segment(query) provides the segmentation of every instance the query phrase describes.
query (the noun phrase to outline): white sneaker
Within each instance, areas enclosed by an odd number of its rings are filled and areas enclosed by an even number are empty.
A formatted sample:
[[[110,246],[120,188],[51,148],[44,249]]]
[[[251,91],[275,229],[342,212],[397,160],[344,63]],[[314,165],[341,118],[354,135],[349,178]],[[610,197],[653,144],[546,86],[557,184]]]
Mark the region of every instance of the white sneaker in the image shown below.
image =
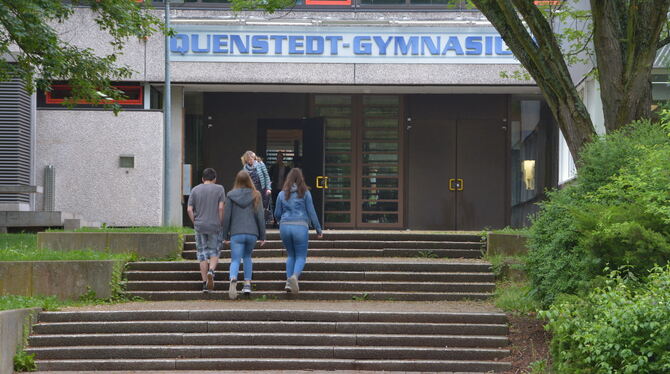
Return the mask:
[[[237,298],[237,281],[230,281],[229,290],[229,299],[234,300]]]
[[[287,281],[288,286],[290,290],[290,292],[295,293],[299,293],[299,289],[298,280],[296,276],[294,275],[290,277],[289,277]]]

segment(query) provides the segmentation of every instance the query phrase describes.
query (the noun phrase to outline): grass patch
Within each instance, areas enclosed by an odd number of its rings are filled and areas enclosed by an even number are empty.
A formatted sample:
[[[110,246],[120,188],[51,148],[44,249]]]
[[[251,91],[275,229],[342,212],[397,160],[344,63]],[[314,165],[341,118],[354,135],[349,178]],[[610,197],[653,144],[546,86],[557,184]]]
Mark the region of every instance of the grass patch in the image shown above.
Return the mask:
[[[528,228],[516,228],[506,227],[504,228],[490,231],[493,233],[500,234],[511,234],[528,236],[530,233],[530,229]]]
[[[512,282],[506,281],[497,284],[494,298],[494,302],[497,307],[507,312],[518,315],[527,315],[537,313],[541,308],[541,303],[530,294],[530,287],[528,282]]]
[[[41,308],[45,310],[56,310],[68,304],[68,302],[62,301],[54,296],[45,296],[33,297],[13,295],[0,296],[0,310],[22,309],[27,308]]]
[[[136,256],[129,254],[117,254],[88,250],[62,251],[56,251],[48,249],[41,249],[37,247],[37,234],[0,234],[0,261],[54,261],[77,260],[118,260],[133,261]]]

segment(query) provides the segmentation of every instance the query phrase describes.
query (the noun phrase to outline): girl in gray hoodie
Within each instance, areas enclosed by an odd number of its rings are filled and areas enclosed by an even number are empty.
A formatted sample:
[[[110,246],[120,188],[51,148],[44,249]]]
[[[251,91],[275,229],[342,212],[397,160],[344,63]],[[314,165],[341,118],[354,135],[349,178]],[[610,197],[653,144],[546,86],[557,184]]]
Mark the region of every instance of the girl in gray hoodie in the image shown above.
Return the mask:
[[[243,260],[244,268],[244,284],[242,292],[247,295],[251,293],[252,265],[251,254],[256,242],[260,240],[260,246],[264,245],[266,236],[263,206],[260,193],[255,188],[249,174],[242,169],[236,176],[233,189],[227,194],[225,203],[223,225],[223,233],[226,244],[230,243],[231,252],[229,298],[233,300],[237,298],[237,279],[241,260]]]

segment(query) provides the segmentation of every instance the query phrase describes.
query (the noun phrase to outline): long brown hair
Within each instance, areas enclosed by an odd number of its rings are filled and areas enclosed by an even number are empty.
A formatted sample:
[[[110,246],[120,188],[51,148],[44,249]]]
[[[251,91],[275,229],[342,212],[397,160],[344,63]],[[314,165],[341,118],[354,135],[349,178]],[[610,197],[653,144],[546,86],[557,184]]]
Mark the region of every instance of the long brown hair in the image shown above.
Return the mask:
[[[254,208],[257,208],[261,200],[260,192],[257,191],[248,172],[244,170],[242,170],[237,173],[234,183],[233,190],[241,188],[248,188],[252,190],[252,194],[254,199]]]
[[[307,189],[303,174],[300,168],[292,168],[286,177],[286,179],[282,189],[284,192],[284,196],[285,200],[289,200],[291,192],[290,190],[294,184],[297,186],[297,193],[299,198],[303,198]]]

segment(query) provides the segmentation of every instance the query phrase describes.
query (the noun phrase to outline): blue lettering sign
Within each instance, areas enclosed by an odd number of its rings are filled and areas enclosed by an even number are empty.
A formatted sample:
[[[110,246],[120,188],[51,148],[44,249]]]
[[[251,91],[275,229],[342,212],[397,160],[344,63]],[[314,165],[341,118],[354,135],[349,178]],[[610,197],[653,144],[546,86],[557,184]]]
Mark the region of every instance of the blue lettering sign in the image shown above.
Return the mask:
[[[275,52],[273,53],[280,55],[282,54],[282,44],[283,40],[287,40],[287,36],[281,35],[273,35],[269,37],[271,38],[270,39],[274,41],[275,46],[274,50]]]
[[[323,54],[324,50],[324,41],[323,37],[317,36],[306,36],[306,54]]]
[[[212,39],[212,49],[213,53],[228,53],[228,48],[227,50],[228,42],[228,37],[227,35],[215,34]]]
[[[394,54],[398,56],[399,52],[403,55],[407,55],[411,48],[411,55],[418,55],[419,45],[419,38],[416,36],[409,37],[407,41],[405,41],[405,37],[399,36],[395,36],[395,50]]]
[[[252,38],[252,45],[253,53],[256,54],[267,54],[269,50],[268,36],[264,35],[254,35]]]
[[[248,34],[243,41],[240,35],[230,35],[230,52],[231,54],[235,52],[236,47],[239,53],[248,54],[249,52],[249,47],[250,43],[249,42],[250,38]]]
[[[425,55],[425,49],[427,48],[430,54],[433,55],[440,55],[439,46],[441,42],[441,39],[438,35],[437,40],[437,44],[435,44],[432,37],[425,36],[421,36],[421,55]]]
[[[175,36],[171,37],[170,42],[170,46],[171,52],[184,54],[189,51],[189,39],[188,35],[182,34],[176,34]]]
[[[304,46],[304,36],[290,36],[288,37],[289,41],[289,54],[302,54],[306,53],[302,49]]]
[[[504,50],[503,47],[503,42],[502,37],[498,36],[496,37],[495,38],[495,53],[498,55],[512,55],[512,52],[508,50]]]
[[[207,53],[210,51],[210,47],[211,35],[206,35],[206,44],[204,48],[200,48],[199,43],[199,35],[194,33],[191,37],[192,41],[192,45],[191,50],[195,53]]]
[[[370,37],[368,36],[357,36],[355,37],[354,38],[354,53],[358,55],[360,54],[365,55],[370,55],[372,52],[372,44],[368,41],[370,41]]]
[[[448,40],[442,52],[442,55],[446,55],[449,51],[454,51],[456,55],[463,55],[463,51],[458,38],[454,36],[448,38]]]
[[[466,55],[481,55],[482,53],[482,40],[481,36],[468,36],[470,37],[466,37],[465,41]]]
[[[378,36],[374,36],[373,39],[378,49],[379,53],[379,55],[386,55],[387,53],[387,49],[393,39],[392,37],[388,37],[385,41],[382,37]]]
[[[326,36],[325,38],[330,44],[330,54],[333,55],[338,55],[338,50],[339,46],[338,43],[343,40],[343,36]]]

